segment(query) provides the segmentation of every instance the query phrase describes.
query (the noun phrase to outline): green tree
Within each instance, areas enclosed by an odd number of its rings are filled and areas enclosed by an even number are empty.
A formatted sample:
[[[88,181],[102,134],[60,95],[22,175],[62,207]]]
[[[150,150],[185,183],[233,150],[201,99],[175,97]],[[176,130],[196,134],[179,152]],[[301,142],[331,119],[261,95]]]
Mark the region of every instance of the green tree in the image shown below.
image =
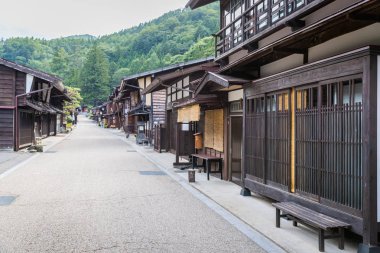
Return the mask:
[[[50,40],[34,38],[12,38],[0,41],[0,57],[50,73],[56,74],[63,78],[65,84],[72,87],[81,87],[83,96],[87,105],[97,102],[102,102],[107,99],[111,87],[118,85],[122,76],[134,74],[173,64],[204,57],[214,55],[214,40],[209,36],[219,30],[219,1],[195,10],[188,9],[171,11],[152,21],[102,37],[96,37],[89,35],[77,35]],[[94,56],[94,44],[104,52]]]
[[[129,75],[130,73],[130,69],[128,68],[121,68],[114,72],[114,74],[112,76],[112,87],[115,87],[119,85],[121,81],[122,78]]]
[[[71,115],[71,111],[72,113],[76,108],[80,107],[81,103],[83,99],[81,95],[81,91],[79,88],[69,87],[71,86],[66,86],[68,94],[68,96],[73,100],[70,102],[65,101],[64,106],[64,112],[66,116],[67,116]]]
[[[83,102],[87,105],[91,105],[96,104],[99,100],[102,101],[106,100],[111,90],[110,86],[109,63],[107,57],[104,52],[100,47],[95,44],[88,53],[86,60],[80,74],[81,88],[83,96]]]
[[[214,55],[214,38],[210,36],[211,37],[206,37],[200,40],[196,43],[190,47],[190,48],[184,55],[186,61],[202,58],[208,57]]]
[[[67,78],[69,70],[68,67],[69,60],[68,58],[69,56],[65,49],[61,47],[58,51],[55,52],[52,60],[50,64],[50,68],[53,73],[62,77]]]

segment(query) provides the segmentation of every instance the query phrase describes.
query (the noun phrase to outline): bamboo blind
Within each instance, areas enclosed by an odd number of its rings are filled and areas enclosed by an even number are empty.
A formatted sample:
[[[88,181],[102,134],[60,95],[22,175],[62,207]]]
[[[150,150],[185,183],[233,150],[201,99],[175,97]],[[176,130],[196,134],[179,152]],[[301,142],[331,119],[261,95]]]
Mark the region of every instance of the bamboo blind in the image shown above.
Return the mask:
[[[218,151],[223,152],[224,144],[224,124],[223,115],[223,109],[217,109],[219,110],[214,110],[214,146],[213,148]]]
[[[289,104],[288,95],[289,94],[286,93],[278,95],[278,111],[285,111],[289,110]]]
[[[214,114],[212,110],[208,110],[210,111],[205,111],[205,122],[204,141],[204,146],[206,147],[213,148],[214,144],[214,135],[213,131],[214,125]]]
[[[224,150],[224,124],[223,109],[219,109],[217,110],[213,110],[205,111],[205,127],[204,146],[207,147],[212,148],[218,151],[223,152]]]
[[[196,105],[189,106],[179,109],[178,112],[177,122],[179,123],[183,123],[196,122],[200,120],[200,107],[197,103]]]
[[[304,91],[298,91],[296,92],[297,96],[297,108],[298,110],[302,109],[306,109],[307,107],[307,93]]]

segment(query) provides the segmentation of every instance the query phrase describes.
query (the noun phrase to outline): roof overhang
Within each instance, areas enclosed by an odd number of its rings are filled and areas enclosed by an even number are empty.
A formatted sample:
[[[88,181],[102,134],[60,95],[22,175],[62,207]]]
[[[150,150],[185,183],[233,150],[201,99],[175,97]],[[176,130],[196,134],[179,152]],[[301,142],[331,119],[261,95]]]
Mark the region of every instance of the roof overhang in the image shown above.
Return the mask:
[[[203,105],[201,104],[219,104],[221,101],[219,96],[215,94],[208,94],[206,95],[199,95],[194,98],[188,99],[184,101],[180,102],[176,104],[173,104],[173,108],[180,108],[197,104]]]
[[[39,102],[35,102],[27,99],[26,101],[26,105],[31,108],[39,112],[43,113],[47,113],[56,114],[58,111],[53,108],[49,105],[45,103]]]
[[[59,77],[46,73],[42,71],[36,70],[22,65],[0,58],[0,64],[1,64],[8,67],[30,75],[45,81],[46,81],[53,84],[52,85],[60,91],[63,92],[64,90],[64,86],[62,81]]]
[[[230,76],[218,74],[211,72],[209,72],[205,74],[205,75],[199,83],[199,84],[195,91],[195,97],[199,94],[207,94],[212,93],[218,91],[230,91],[242,88],[244,84],[250,83],[252,81],[246,79],[238,78]]]
[[[198,65],[192,66],[186,67],[188,68],[179,68],[168,73],[156,77],[150,85],[141,92],[143,94],[151,93],[160,90],[164,89],[171,85],[171,81],[172,81],[181,77],[200,71],[206,71],[211,69],[215,69],[218,65],[214,62],[207,62]]]

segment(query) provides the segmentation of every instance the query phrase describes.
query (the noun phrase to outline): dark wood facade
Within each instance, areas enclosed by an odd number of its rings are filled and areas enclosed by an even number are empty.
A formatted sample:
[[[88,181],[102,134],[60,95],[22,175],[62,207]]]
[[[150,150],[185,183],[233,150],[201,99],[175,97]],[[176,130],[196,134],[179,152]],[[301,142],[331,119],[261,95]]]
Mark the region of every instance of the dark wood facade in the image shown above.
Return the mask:
[[[245,164],[246,184],[255,189],[269,187],[273,190],[265,190],[265,195],[280,201],[291,199],[299,201],[308,206],[353,223],[353,231],[362,234],[363,203],[364,147],[363,138],[366,134],[364,130],[364,116],[368,110],[365,106],[366,97],[364,91],[371,84],[364,79],[372,74],[365,67],[365,63],[374,52],[378,53],[377,49],[365,48],[337,57],[328,59],[279,75],[272,79],[265,79],[254,81],[254,85],[246,88],[245,93],[245,132],[246,139],[245,148]],[[291,80],[282,90],[277,91],[278,81],[284,84]],[[312,74],[313,78],[302,78]],[[276,148],[281,153],[275,152]],[[278,99],[282,95],[284,99]]]
[[[379,123],[377,110],[379,98],[377,87],[379,83],[379,47],[370,45],[380,45],[379,32],[380,3],[376,1],[335,1],[321,0],[237,1],[221,0],[221,28],[216,37],[216,60],[222,66],[217,74],[252,80],[244,88],[243,111],[243,157],[242,161],[243,187],[278,201],[293,201],[320,212],[350,223],[354,232],[363,236],[363,243],[357,251],[366,252],[379,249],[379,227],[380,218],[378,185],[380,172],[376,157],[378,141],[375,121]],[[210,76],[210,82],[204,82],[210,91],[223,82]],[[195,8],[215,1],[190,0],[188,5]]]
[[[2,116],[0,120],[0,149],[18,149],[33,144],[35,136],[40,136],[45,137],[56,134],[57,128],[57,114],[62,114],[63,102],[69,99],[64,92],[64,88],[61,80],[56,77],[1,59],[0,60],[0,113]]]
[[[167,68],[163,71],[156,72],[151,84],[147,88],[143,90],[143,94],[152,94],[152,113],[154,134],[154,146],[156,151],[168,151],[176,154],[176,158],[175,165],[180,165],[179,161],[181,156],[187,159],[191,154],[195,152],[194,141],[194,134],[197,132],[198,122],[192,121],[179,121],[180,114],[178,105],[185,103],[193,98],[194,91],[197,84],[206,71],[215,69],[217,66],[211,58],[190,62],[184,63],[179,66],[172,66]]]

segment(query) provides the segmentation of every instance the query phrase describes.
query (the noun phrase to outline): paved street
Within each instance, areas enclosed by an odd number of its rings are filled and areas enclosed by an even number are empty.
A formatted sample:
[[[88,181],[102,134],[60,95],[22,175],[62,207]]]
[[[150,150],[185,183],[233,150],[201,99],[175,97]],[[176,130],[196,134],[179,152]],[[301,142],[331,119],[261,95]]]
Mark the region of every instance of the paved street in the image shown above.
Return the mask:
[[[9,205],[0,206],[0,252],[156,252],[263,252],[259,247],[184,189],[175,181],[165,174],[161,175],[160,170],[116,136],[81,117],[79,127],[66,139],[48,151],[37,157],[28,164],[19,168],[0,180],[0,196],[15,196],[16,200]]]

